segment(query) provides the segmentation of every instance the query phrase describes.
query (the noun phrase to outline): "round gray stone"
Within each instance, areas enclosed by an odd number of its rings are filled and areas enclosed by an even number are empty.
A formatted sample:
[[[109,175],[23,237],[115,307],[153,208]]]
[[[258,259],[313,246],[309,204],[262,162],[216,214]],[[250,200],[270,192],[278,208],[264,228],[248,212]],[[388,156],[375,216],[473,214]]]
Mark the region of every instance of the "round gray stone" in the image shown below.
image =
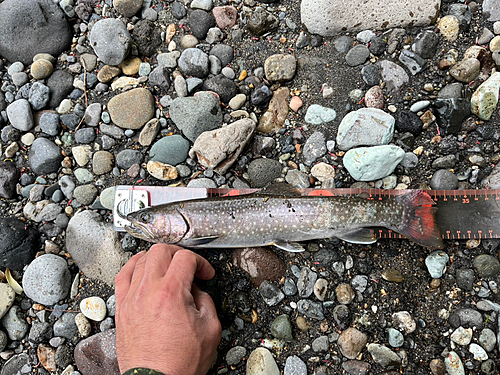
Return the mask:
[[[15,101],[8,106],[6,110],[8,119],[13,127],[21,131],[28,131],[33,128],[34,124],[33,116],[31,108],[28,100],[24,99],[20,99]]]
[[[33,172],[38,175],[42,175],[57,172],[61,164],[63,157],[61,150],[55,143],[45,138],[37,138],[33,143],[29,152],[28,153],[28,161]]]
[[[128,31],[125,25],[121,20],[113,18],[106,18],[98,21],[93,27],[89,35],[90,43],[96,54],[105,64],[114,65],[119,65],[128,55],[131,45],[132,40]]]
[[[53,305],[68,295],[71,284],[71,275],[68,268],[67,263],[64,259],[58,256],[50,254],[45,254],[35,259],[28,267],[23,277],[23,286],[25,294],[35,302],[47,305]]]

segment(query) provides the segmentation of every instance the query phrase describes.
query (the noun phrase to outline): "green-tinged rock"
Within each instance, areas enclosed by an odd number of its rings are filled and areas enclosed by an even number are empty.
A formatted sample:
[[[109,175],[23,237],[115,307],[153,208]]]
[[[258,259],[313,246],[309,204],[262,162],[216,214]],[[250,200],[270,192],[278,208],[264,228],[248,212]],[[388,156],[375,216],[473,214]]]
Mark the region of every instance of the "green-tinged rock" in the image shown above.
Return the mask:
[[[349,150],[344,156],[343,162],[345,167],[349,172],[353,178],[359,181],[371,181],[383,178],[391,174],[399,163],[403,160],[405,153],[403,149],[399,147],[391,145],[382,145],[384,146],[365,147],[357,148]]]
[[[271,324],[271,334],[275,337],[289,342],[293,340],[292,332],[292,328],[289,316],[284,314],[277,317]]]
[[[471,112],[475,114],[483,120],[489,120],[497,106],[499,93],[500,89],[500,72],[496,72],[487,80],[482,84],[479,87],[474,93],[471,98]]]
[[[487,254],[483,254],[476,257],[473,262],[475,268],[481,277],[493,277],[499,273],[500,269],[500,264],[499,260],[492,256]]]
[[[335,120],[336,116],[336,111],[333,109],[325,107],[316,104],[312,104],[308,109],[306,113],[305,119],[306,123],[313,125],[319,125],[330,122]]]
[[[191,143],[180,135],[174,135],[166,137],[162,138],[154,144],[151,148],[149,155],[151,159],[149,160],[158,161],[167,164],[172,165],[176,165],[181,163],[185,161],[188,155],[189,148]]]
[[[99,198],[100,198],[100,202],[102,206],[109,210],[113,210],[114,204],[115,192],[115,188],[114,186],[106,189],[102,191]]]

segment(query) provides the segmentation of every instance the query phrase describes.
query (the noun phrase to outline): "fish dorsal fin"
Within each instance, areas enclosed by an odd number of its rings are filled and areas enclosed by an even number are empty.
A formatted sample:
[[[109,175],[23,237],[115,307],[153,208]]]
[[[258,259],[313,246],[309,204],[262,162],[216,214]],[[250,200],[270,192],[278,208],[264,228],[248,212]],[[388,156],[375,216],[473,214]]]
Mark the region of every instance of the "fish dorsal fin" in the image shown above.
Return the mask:
[[[269,195],[274,196],[296,197],[302,195],[300,191],[292,186],[286,183],[280,182],[282,183],[276,183],[262,189],[255,193],[256,195],[263,196]]]
[[[362,228],[351,232],[344,234],[338,236],[338,238],[348,242],[362,244],[370,244],[376,242],[376,238],[373,230],[366,228]]]
[[[295,242],[290,242],[282,240],[274,240],[272,244],[276,247],[286,251],[293,252],[304,252],[305,250],[299,243]]]

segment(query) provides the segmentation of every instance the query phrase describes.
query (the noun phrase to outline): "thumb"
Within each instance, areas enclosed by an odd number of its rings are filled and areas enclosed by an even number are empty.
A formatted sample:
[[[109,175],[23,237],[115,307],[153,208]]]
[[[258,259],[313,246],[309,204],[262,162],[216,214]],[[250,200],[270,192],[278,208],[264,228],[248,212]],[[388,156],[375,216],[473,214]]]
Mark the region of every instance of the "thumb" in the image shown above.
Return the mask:
[[[215,305],[212,299],[209,294],[203,291],[198,287],[194,284],[192,284],[191,293],[193,295],[194,303],[197,309],[204,318],[209,319],[218,319],[216,310]]]

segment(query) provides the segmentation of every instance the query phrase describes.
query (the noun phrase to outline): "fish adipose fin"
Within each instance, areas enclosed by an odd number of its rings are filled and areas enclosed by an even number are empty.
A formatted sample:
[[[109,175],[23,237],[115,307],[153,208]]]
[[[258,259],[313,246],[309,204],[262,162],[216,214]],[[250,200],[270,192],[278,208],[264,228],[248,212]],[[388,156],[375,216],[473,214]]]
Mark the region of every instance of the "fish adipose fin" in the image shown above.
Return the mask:
[[[373,230],[366,228],[361,228],[361,229],[345,234],[338,236],[339,239],[352,243],[365,244],[370,244],[376,242],[376,238]]]
[[[272,244],[270,245],[274,245],[276,247],[286,251],[293,252],[304,252],[305,250],[299,243],[295,242],[291,242],[280,240],[274,240]]]
[[[435,215],[437,208],[431,206],[435,203],[428,194],[421,190],[418,190],[407,194],[398,196],[395,198],[397,202],[405,206],[405,215],[402,223],[395,228],[391,228],[416,243],[431,249],[439,249],[443,248],[443,242],[436,220]]]

